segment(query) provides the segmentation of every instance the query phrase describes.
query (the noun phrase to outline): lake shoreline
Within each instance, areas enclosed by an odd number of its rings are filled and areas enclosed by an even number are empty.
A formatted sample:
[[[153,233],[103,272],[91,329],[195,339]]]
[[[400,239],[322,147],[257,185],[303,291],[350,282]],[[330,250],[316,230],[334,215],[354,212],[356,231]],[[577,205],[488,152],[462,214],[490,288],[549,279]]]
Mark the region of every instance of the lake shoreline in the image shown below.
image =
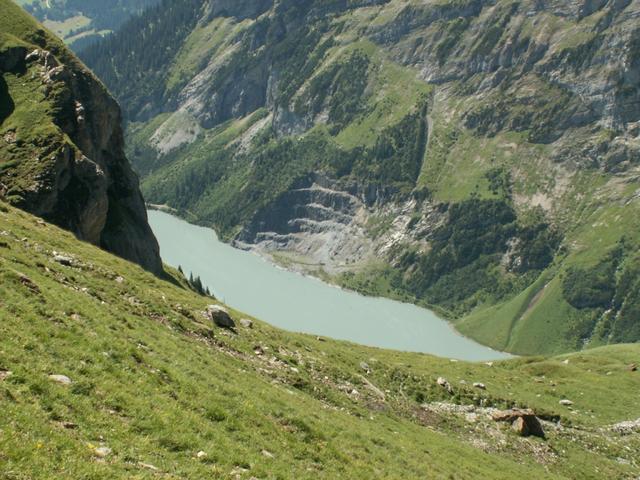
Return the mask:
[[[463,335],[451,323],[431,310],[418,305],[384,297],[374,297],[352,290],[297,269],[290,269],[273,261],[270,256],[253,248],[243,249],[220,240],[214,229],[190,223],[167,208],[158,209],[156,205],[147,205],[151,225],[160,244],[163,261],[175,267],[181,265],[187,275],[190,269],[208,285],[219,299],[234,308],[261,319],[279,328],[349,341],[373,347],[425,353],[462,360],[478,361],[511,358],[511,354],[495,350]],[[276,289],[272,297],[264,297],[261,284],[255,284],[256,271],[236,279],[234,275],[224,275],[201,259],[217,248],[226,251],[216,261],[230,272],[242,265],[258,270],[265,279],[265,288],[273,288],[280,280],[305,301],[299,310],[292,304],[288,311],[285,305],[289,298]],[[176,232],[190,233],[195,243],[187,246],[189,239],[185,237],[175,238]],[[327,326],[333,321],[338,323],[333,333]],[[371,323],[379,323],[379,328],[371,328]],[[450,345],[451,351],[445,351],[445,345]],[[239,263],[234,266],[232,258]],[[342,323],[336,318],[344,317]],[[253,260],[241,256],[249,255]],[[309,313],[304,307],[312,308]],[[310,298],[309,291],[315,291]],[[261,266],[254,262],[259,259]]]

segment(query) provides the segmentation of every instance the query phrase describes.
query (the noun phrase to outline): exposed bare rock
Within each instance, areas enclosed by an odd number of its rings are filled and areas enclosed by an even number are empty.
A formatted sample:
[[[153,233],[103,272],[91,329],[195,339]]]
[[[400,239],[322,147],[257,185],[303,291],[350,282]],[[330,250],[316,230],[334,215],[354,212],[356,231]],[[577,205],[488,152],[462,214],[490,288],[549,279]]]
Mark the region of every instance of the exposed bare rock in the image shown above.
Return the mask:
[[[492,419],[497,422],[502,422],[511,423],[514,430],[521,436],[527,436],[531,435],[543,438],[545,437],[544,431],[540,422],[533,411],[529,409],[513,409],[509,410],[492,412]]]
[[[333,272],[340,270],[340,267],[365,260],[373,255],[373,244],[368,237],[363,224],[367,217],[365,202],[359,196],[357,191],[350,191],[345,187],[336,185],[335,181],[325,176],[318,174],[300,180],[297,185],[256,215],[250,224],[246,226],[234,244],[239,247],[254,249],[261,253],[271,253],[279,251],[293,252]]]
[[[59,131],[42,138],[23,138],[24,131],[11,132],[10,144],[27,141],[38,155],[44,156],[37,165],[40,171],[19,170],[19,166],[3,170],[1,180],[12,194],[10,199],[17,206],[73,232],[81,239],[100,246],[155,273],[160,273],[162,269],[157,242],[147,222],[145,206],[140,192],[138,179],[125,156],[120,110],[105,88],[70,52],[60,49],[55,40],[47,38],[44,47],[28,50],[24,47],[9,48],[0,54],[0,73],[22,76],[24,82],[41,83],[46,101],[52,103],[56,108],[42,112],[43,122],[51,122]],[[22,178],[26,171],[34,178]],[[21,157],[20,162],[29,160]]]
[[[453,390],[450,383],[443,377],[438,377],[436,383],[443,388],[449,393],[452,394]]]
[[[381,400],[384,401],[386,400],[386,396],[384,392],[365,377],[361,375],[359,375],[359,377],[362,381],[367,389]]]
[[[211,305],[207,307],[207,314],[209,318],[213,321],[216,326],[223,328],[234,329],[236,325],[227,310],[223,307],[219,305]]]
[[[633,421],[626,421],[618,423],[612,426],[611,430],[622,435],[626,435],[640,432],[640,418]]]
[[[530,432],[527,424],[523,417],[518,417],[512,424],[512,429],[521,436],[528,436]]]
[[[61,265],[70,267],[74,265],[74,259],[70,257],[65,255],[59,254],[54,254],[53,259],[54,262],[61,264]]]
[[[242,327],[250,329],[253,328],[253,321],[249,319],[244,318],[240,320],[240,323]]]

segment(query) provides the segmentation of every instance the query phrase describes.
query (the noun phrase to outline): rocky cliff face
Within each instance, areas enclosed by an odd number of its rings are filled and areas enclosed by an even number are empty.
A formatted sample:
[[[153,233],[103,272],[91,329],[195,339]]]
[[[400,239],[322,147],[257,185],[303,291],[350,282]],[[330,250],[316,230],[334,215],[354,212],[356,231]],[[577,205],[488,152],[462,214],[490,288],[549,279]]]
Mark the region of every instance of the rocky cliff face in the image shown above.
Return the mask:
[[[292,0],[227,2],[203,0],[192,5],[189,27],[178,28],[162,64],[142,71],[121,67],[131,61],[146,63],[145,48],[120,49],[126,37],[161,43],[164,39],[156,34],[171,19],[155,17],[144,20],[155,27],[120,34],[84,56],[128,103],[130,154],[145,177],[143,188],[154,202],[165,203],[216,227],[226,239],[286,260],[288,265],[325,276],[367,293],[390,295],[443,308],[463,331],[494,346],[526,353],[567,349],[637,337],[629,323],[638,304],[626,279],[634,276],[640,237],[637,232],[640,155],[640,29],[638,0],[558,1],[324,1],[296,2]],[[575,299],[574,268],[615,273],[606,277],[616,287],[602,296],[608,301],[584,309]],[[552,341],[540,332],[553,330]]]
[[[321,175],[311,175],[307,178],[302,179],[256,215],[237,237],[234,243],[238,248],[255,249],[266,254],[277,252],[292,252],[316,267],[321,267],[331,274],[336,274],[371,257],[374,244],[366,233],[366,221],[369,216],[365,203],[357,196],[347,191],[337,190],[334,181]],[[307,270],[304,266],[299,266],[301,271]],[[294,261],[290,266],[297,267]]]
[[[99,81],[59,43],[16,7],[6,5],[13,26],[1,25],[0,78],[4,105],[0,129],[0,182],[4,184],[5,196],[14,204],[74,232],[79,238],[100,246],[155,273],[162,271],[158,245],[147,223],[146,212],[137,177],[133,172],[125,155],[119,107]]]
[[[637,136],[637,123],[640,119],[637,54],[640,31],[637,20],[639,5],[631,0],[613,1],[511,3],[507,2],[471,2],[462,10],[454,4],[433,5],[427,4],[406,8],[389,24],[369,29],[371,38],[390,49],[392,57],[400,63],[416,68],[425,81],[438,85],[464,81],[467,92],[473,94],[475,105],[462,111],[465,125],[484,134],[495,134],[500,131],[529,131],[530,139],[536,143],[553,143],[571,129],[587,126],[611,129],[631,140]],[[517,105],[532,107],[519,114],[513,111]],[[637,144],[628,158],[638,156]],[[545,99],[539,96],[542,91],[549,93]],[[553,115],[541,115],[545,109]]]

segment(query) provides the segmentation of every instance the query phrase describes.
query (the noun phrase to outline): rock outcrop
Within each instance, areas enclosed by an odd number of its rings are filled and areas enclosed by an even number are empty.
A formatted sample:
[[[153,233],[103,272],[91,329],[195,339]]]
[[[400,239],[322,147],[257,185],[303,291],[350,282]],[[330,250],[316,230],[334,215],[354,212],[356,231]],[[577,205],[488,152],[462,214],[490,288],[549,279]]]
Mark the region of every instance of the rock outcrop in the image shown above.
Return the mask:
[[[0,171],[0,181],[6,185],[6,196],[11,203],[73,232],[81,239],[102,247],[155,273],[162,271],[158,244],[147,222],[146,209],[139,187],[139,182],[125,155],[120,110],[117,104],[104,87],[69,51],[31,20],[19,8],[6,13],[16,16],[16,20],[31,26],[24,31],[0,33],[22,35],[25,44],[0,47],[0,94],[4,105],[9,105],[0,118],[0,153],[5,164]]]
[[[325,266],[332,272],[363,260],[372,254],[373,244],[367,236],[364,223],[367,217],[365,205],[362,199],[338,185],[332,180],[321,175],[313,175],[308,178],[303,179],[293,188],[287,191],[265,209],[258,213],[239,235],[234,245],[243,248],[253,248],[265,253],[276,251],[294,251],[320,265]]]
[[[59,374],[51,374],[53,375],[49,375],[49,379],[52,381],[65,386],[71,385],[73,383],[71,379],[68,376]]]
[[[520,436],[536,436],[542,438],[546,437],[541,423],[532,410],[528,409],[509,409],[511,410],[497,411],[492,414],[492,419],[497,422],[502,422],[511,423],[513,430],[517,432]]]

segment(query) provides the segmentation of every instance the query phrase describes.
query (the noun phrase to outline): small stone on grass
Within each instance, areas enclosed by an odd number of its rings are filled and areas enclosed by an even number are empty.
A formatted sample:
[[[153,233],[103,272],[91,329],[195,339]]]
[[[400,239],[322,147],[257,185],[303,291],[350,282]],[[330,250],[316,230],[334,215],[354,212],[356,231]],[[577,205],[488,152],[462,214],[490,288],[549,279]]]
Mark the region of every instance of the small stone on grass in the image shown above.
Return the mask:
[[[51,374],[53,375],[49,375],[49,379],[53,381],[62,385],[71,385],[72,381],[68,376],[57,374]]]

